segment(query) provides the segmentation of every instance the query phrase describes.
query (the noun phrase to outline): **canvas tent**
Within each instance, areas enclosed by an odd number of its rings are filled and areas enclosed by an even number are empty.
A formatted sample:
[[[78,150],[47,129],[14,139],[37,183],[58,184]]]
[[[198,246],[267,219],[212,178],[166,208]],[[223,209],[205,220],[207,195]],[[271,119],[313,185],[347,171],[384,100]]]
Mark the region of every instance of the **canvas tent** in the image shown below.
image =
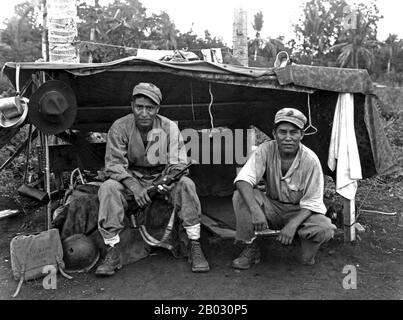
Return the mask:
[[[351,93],[354,97],[354,126],[363,178],[389,172],[394,169],[396,163],[382,128],[379,116],[374,101],[375,97],[371,80],[366,70],[331,68],[300,65],[291,65],[281,68],[252,68],[199,61],[185,62],[164,62],[135,57],[130,57],[107,63],[86,64],[56,63],[20,63],[20,87],[27,86],[34,75],[45,74],[45,79],[63,80],[75,91],[78,107],[76,119],[70,129],[82,131],[99,132],[106,132],[114,121],[130,112],[131,91],[134,85],[140,82],[152,82],[161,89],[163,96],[160,114],[177,121],[180,128],[193,128],[197,129],[224,126],[232,129],[248,127],[254,125],[270,136],[275,112],[284,107],[292,107],[300,109],[306,115],[311,114],[311,122],[319,131],[315,134],[304,138],[304,143],[318,154],[325,174],[335,177],[335,173],[330,170],[327,165],[329,147],[336,104],[340,93]],[[17,63],[5,63],[3,72],[15,85]],[[31,85],[24,94],[29,98],[35,85]]]

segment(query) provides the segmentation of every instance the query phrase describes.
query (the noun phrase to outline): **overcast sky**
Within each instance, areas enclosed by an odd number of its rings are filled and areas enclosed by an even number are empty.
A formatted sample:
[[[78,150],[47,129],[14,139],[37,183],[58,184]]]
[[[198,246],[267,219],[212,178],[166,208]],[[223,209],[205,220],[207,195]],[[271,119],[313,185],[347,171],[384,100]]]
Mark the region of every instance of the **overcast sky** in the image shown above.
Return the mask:
[[[263,12],[264,22],[261,34],[264,37],[275,37],[282,35],[286,37],[286,41],[290,40],[293,35],[293,31],[292,24],[297,22],[302,11],[301,7],[307,0],[139,0],[150,12],[159,13],[163,11],[167,12],[176,25],[176,28],[183,32],[189,31],[193,24],[193,31],[200,36],[204,36],[204,30],[208,29],[213,36],[222,37],[224,42],[228,45],[232,47],[232,27],[234,12],[234,8],[241,6],[248,12],[248,36],[253,38],[255,33],[252,28],[253,18],[254,14],[261,10]],[[378,28],[378,39],[382,41],[386,39],[389,33],[393,33],[398,34],[399,38],[403,38],[403,22],[402,24],[403,1],[399,0],[377,0],[378,5],[380,12],[384,17],[379,23]],[[23,0],[1,0],[0,21],[12,14],[14,5]],[[113,1],[111,0],[100,0],[101,5]],[[363,3],[370,3],[370,0],[362,0]],[[94,0],[88,0],[89,4]],[[351,4],[354,0],[348,0]]]

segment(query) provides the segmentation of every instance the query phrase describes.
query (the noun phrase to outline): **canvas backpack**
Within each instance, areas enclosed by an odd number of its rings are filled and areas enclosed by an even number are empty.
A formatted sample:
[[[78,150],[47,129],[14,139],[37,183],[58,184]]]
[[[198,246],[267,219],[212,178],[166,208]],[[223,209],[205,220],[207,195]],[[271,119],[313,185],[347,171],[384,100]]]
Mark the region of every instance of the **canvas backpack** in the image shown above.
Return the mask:
[[[63,272],[64,265],[63,258],[63,250],[58,229],[51,229],[37,234],[24,235],[20,235],[13,238],[10,243],[10,249],[11,265],[14,278],[19,281],[17,289],[13,296],[16,297],[20,290],[23,282],[28,280],[41,278],[45,276],[44,267],[48,266],[52,266],[64,276],[70,279],[72,278]]]

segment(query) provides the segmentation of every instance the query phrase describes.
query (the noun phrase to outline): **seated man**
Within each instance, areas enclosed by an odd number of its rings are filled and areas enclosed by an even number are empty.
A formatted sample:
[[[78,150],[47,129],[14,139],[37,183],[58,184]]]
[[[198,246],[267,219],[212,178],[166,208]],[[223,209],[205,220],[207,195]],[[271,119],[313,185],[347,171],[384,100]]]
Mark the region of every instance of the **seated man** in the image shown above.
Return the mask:
[[[280,230],[277,240],[284,245],[290,245],[298,234],[302,251],[301,263],[311,265],[315,263],[314,258],[321,244],[333,237],[335,227],[325,215],[326,208],[323,202],[324,181],[320,163],[315,153],[301,143],[304,133],[303,129],[306,123],[306,118],[298,109],[288,108],[283,108],[275,116],[273,135],[275,139],[261,144],[250,157],[235,179],[236,190],[233,197],[233,204],[236,217],[236,240],[244,242],[246,246],[238,258],[233,261],[232,266],[238,269],[247,269],[260,261],[260,251],[255,241],[257,232],[267,229]],[[254,188],[263,177],[266,185],[266,194]]]
[[[113,275],[116,269],[122,268],[119,250],[119,233],[124,227],[123,221],[125,212],[128,206],[127,201],[133,199],[144,209],[151,201],[146,189],[163,174],[173,175],[187,165],[187,156],[182,137],[176,124],[172,121],[158,114],[162,96],[159,88],[150,83],[139,83],[133,90],[131,106],[133,113],[116,120],[108,132],[105,159],[105,171],[110,179],[104,182],[101,186],[98,193],[100,204],[98,222],[98,228],[108,248],[106,256],[102,264],[96,270],[96,275]],[[182,177],[177,183],[170,186],[164,185],[162,192],[167,195],[178,214],[183,226],[190,241],[190,259],[193,272],[204,272],[209,271],[209,265],[203,254],[199,241],[200,235],[201,207],[193,181],[187,177]]]

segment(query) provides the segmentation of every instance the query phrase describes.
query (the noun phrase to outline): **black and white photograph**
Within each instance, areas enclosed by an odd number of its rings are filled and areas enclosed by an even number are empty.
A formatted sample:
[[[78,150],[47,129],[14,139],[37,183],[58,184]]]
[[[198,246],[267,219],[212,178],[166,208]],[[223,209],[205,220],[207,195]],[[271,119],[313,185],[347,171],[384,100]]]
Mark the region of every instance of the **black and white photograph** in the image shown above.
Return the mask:
[[[386,0],[63,0],[6,0],[0,6],[0,300],[74,300],[136,300],[134,307],[145,319],[223,317],[248,319],[273,311],[262,300],[403,300],[403,43],[402,2]]]

